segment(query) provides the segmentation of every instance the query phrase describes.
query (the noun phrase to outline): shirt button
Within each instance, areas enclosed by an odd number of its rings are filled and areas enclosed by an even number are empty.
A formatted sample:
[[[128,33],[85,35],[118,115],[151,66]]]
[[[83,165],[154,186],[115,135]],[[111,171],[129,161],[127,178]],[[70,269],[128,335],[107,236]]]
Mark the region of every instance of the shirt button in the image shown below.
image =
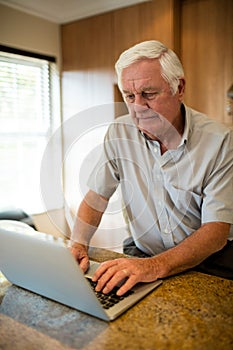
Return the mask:
[[[164,232],[166,234],[170,233],[169,229],[165,229]]]
[[[156,147],[154,147],[154,152],[157,153],[157,151],[158,151]]]

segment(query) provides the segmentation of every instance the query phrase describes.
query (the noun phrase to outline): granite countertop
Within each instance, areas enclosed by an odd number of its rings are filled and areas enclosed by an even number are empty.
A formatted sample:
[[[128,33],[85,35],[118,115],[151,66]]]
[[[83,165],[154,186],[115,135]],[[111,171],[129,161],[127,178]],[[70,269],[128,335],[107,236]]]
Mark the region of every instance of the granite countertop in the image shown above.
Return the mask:
[[[203,350],[207,349],[214,350],[233,350],[233,281],[228,280],[192,271],[165,279],[162,285],[129,310],[115,321],[108,323],[57,303],[12,285],[6,284],[0,290],[4,294],[0,308],[0,349],[8,350],[16,350],[20,349],[29,350],[39,349],[54,350],[66,349],[105,350],[125,349],[130,350],[169,350],[192,349]],[[119,254],[99,249],[95,249],[90,252],[91,257],[96,260],[101,261],[118,257]]]

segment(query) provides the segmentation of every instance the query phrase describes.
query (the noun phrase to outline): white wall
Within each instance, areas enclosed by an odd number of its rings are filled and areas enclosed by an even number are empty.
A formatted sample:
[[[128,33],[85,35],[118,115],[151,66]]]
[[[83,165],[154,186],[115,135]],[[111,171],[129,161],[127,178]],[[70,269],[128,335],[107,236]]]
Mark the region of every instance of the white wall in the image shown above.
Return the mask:
[[[11,46],[15,48],[36,52],[42,54],[53,56],[57,57],[57,62],[60,67],[61,61],[60,38],[60,26],[57,24],[22,12],[0,4],[0,42],[2,45]]]

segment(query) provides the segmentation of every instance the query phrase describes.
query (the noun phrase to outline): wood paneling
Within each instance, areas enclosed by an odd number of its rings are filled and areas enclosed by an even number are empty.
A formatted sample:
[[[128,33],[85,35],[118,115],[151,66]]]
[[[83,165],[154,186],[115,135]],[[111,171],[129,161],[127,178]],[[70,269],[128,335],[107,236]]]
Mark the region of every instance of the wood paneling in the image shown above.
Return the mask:
[[[62,26],[62,45],[63,67],[63,71],[76,70],[86,70],[107,69],[112,66],[113,62],[111,52],[113,52],[112,20],[111,12],[106,14],[97,16],[78,21]]]
[[[73,23],[62,25],[62,32],[63,82],[63,110],[65,119],[82,109],[90,107],[96,104],[114,102],[114,84],[116,84],[116,78],[114,70],[114,65],[116,60],[121,52],[132,45],[140,41],[152,39],[161,40],[174,49],[175,43],[175,36],[177,32],[175,29],[174,10],[177,0],[153,0],[148,2],[114,11],[101,15],[77,21]]]
[[[211,117],[227,124],[232,124],[232,116],[229,116],[226,110],[227,102],[227,91],[233,82],[233,0],[186,0],[182,2],[181,25],[182,30],[181,41],[181,58],[185,69],[187,82],[185,98],[186,103],[199,110],[207,114]]]
[[[62,26],[62,39],[63,75],[62,79],[63,91],[63,108],[64,120],[72,116],[82,110],[97,105],[113,101],[113,95],[112,82],[114,73],[113,68],[114,63],[113,58],[112,22],[111,13],[97,16],[72,23]]]
[[[178,33],[178,28],[175,16],[176,5],[179,1],[171,0],[154,0],[154,1],[143,3],[139,5],[114,11],[114,25],[115,59],[117,59],[120,53],[129,47],[141,41],[154,39],[161,41],[165,44],[174,49],[176,41],[175,37]]]

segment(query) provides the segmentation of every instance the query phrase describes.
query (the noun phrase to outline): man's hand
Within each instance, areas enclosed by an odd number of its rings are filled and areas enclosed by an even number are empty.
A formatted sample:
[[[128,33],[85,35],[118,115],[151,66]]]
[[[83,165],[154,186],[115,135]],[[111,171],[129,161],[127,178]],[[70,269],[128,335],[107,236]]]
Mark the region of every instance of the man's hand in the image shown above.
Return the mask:
[[[84,245],[76,242],[71,242],[70,245],[70,250],[73,255],[79,264],[84,273],[85,272],[86,272],[89,267],[89,261],[88,252],[87,254],[88,249],[87,246]]]
[[[96,288],[96,291],[102,291],[107,294],[116,286],[123,281],[122,286],[117,290],[117,295],[121,296],[129,290],[136,284],[139,282],[150,282],[155,281],[158,277],[158,267],[154,258],[122,258],[118,259],[107,261],[101,264],[102,265],[98,268],[93,277],[93,281],[98,281]]]
[[[103,214],[108,204],[108,200],[105,198],[90,190],[89,190],[79,207],[73,231],[71,235],[70,250],[84,272],[86,272],[89,266],[88,245],[100,222]]]
[[[198,230],[193,233],[176,246],[165,251],[151,258],[125,258],[117,259],[105,262],[99,267],[93,277],[93,281],[98,281],[96,288],[97,291],[103,291],[104,293],[108,293],[121,282],[123,282],[117,293],[118,295],[122,295],[134,286],[137,282],[151,282],[161,278],[167,277],[187,270],[196,266],[212,254],[223,248],[227,242],[230,229],[230,224],[219,222],[211,222],[202,225]]]

